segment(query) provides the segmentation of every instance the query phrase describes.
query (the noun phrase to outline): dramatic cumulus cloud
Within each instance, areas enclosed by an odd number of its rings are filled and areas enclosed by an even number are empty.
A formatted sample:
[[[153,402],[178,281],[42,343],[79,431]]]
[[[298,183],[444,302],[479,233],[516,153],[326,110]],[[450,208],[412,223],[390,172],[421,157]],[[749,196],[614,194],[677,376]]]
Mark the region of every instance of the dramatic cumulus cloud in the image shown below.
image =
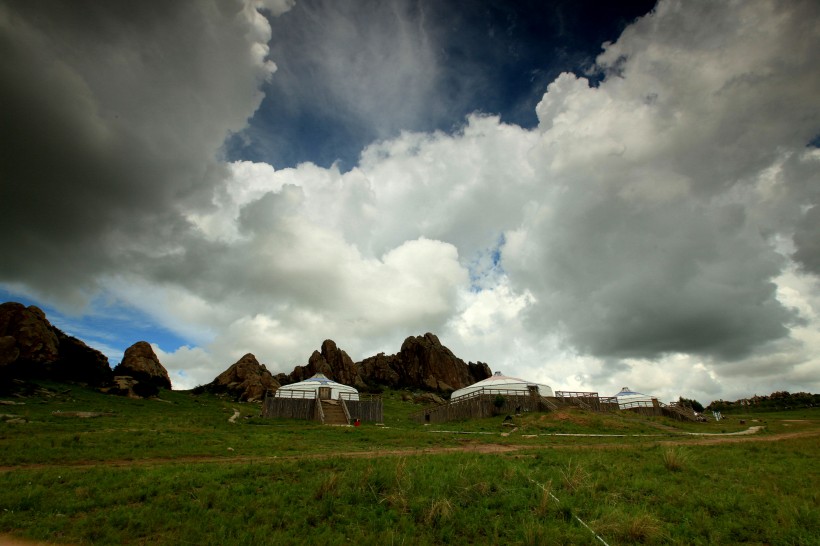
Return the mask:
[[[315,97],[315,113],[349,117],[351,126],[384,116],[386,135],[414,125],[405,118],[441,107],[417,101],[439,92],[435,34],[406,3],[379,3],[379,10],[392,10],[394,25],[365,37],[360,57],[352,57],[343,20],[316,21],[320,55],[289,64],[311,68],[310,76],[275,72],[277,38],[255,4],[229,3],[155,7],[92,3],[86,9],[0,4],[3,97],[5,142],[0,199],[4,260],[0,282],[79,307],[98,294],[142,312],[189,341],[188,347],[157,347],[178,388],[206,382],[247,351],[277,371],[289,371],[329,337],[357,359],[382,351],[395,352],[404,337],[432,331],[464,359],[488,361],[493,368],[547,382],[558,389],[614,392],[624,384],[668,398],[682,394],[710,400],[784,388],[818,391],[820,150],[807,145],[820,133],[819,7],[816,2],[660,2],[654,12],[631,24],[596,60],[604,79],[595,87],[580,75],[562,74],[543,91],[534,130],[500,122],[498,116],[474,114],[452,133],[407,131],[365,147],[356,166],[345,172],[308,163],[286,169],[245,161],[227,162],[221,154],[224,141],[244,128],[260,101],[265,81]],[[267,6],[267,14],[287,19],[289,3]],[[362,17],[391,18],[363,10]]]

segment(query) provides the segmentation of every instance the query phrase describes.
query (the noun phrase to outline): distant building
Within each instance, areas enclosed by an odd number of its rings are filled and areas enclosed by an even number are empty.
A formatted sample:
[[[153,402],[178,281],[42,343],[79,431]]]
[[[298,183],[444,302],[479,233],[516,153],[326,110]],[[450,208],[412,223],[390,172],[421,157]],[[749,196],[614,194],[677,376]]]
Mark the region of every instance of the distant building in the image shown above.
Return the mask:
[[[550,386],[538,383],[504,375],[500,372],[496,372],[493,376],[453,392],[450,398],[450,402],[454,402],[460,398],[465,397],[478,391],[482,391],[486,394],[491,394],[495,393],[504,394],[529,394],[535,389],[540,396],[553,397],[553,391]]]
[[[263,403],[262,417],[310,420],[318,421],[324,424],[344,425],[360,423],[366,421],[383,423],[383,402],[379,396],[360,395],[356,388],[333,381],[320,372],[303,381],[281,387],[271,396],[267,397]]]
[[[324,374],[318,373],[313,376],[303,381],[279,387],[273,396],[280,398],[284,397],[289,398],[315,398],[327,400],[328,399],[334,400],[339,399],[340,395],[345,394],[345,399],[352,400],[359,400],[358,390],[353,387],[339,383],[328,378]]]
[[[628,387],[623,387],[615,396],[619,404],[620,409],[628,409],[638,407],[652,407],[653,405],[657,405],[657,398],[641,393],[633,391]]]

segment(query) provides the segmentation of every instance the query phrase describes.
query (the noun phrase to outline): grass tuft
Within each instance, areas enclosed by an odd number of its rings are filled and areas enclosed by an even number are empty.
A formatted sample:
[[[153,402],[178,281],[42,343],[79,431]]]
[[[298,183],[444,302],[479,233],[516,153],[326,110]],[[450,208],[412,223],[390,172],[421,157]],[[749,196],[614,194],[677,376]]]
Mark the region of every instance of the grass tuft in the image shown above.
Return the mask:
[[[550,480],[540,488],[541,492],[539,498],[539,503],[535,511],[538,516],[543,517],[547,516],[550,511],[550,508],[555,502],[551,494],[552,488],[552,483]]]
[[[640,514],[628,519],[625,523],[622,534],[623,538],[631,543],[642,543],[655,542],[660,538],[662,530],[661,526],[657,520],[652,516],[648,514]]]
[[[425,511],[423,521],[429,525],[437,525],[446,522],[452,518],[454,510],[452,503],[446,498],[440,498],[431,501],[430,507]]]
[[[571,492],[576,492],[582,489],[587,488],[590,484],[590,475],[580,464],[570,459],[565,468],[561,472],[563,480],[563,485],[565,489]]]
[[[339,485],[339,474],[335,472],[330,472],[327,476],[321,483],[314,494],[314,499],[319,500],[335,495]]]
[[[664,451],[662,456],[664,465],[667,470],[675,472],[683,471],[686,461],[686,455],[680,450],[672,448],[669,448]]]

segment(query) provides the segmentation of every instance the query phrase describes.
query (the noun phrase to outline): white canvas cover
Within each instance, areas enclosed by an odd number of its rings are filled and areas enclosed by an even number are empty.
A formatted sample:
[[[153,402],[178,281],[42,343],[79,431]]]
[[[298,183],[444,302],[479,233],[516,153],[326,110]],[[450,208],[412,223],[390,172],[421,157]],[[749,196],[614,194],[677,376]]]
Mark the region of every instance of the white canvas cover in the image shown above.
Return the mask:
[[[453,401],[461,397],[466,396],[478,390],[482,389],[490,393],[494,390],[515,391],[519,391],[523,394],[529,393],[529,386],[537,386],[540,396],[553,396],[553,390],[547,385],[533,382],[514,377],[506,376],[497,371],[493,376],[453,392],[449,400]]]
[[[615,395],[618,401],[620,408],[631,407],[639,407],[644,406],[648,407],[653,405],[652,401],[654,397],[630,390],[629,387],[623,387],[620,392]]]
[[[353,387],[338,383],[328,378],[324,374],[318,373],[304,381],[280,387],[274,394],[275,397],[295,397],[318,398],[319,387],[330,387],[331,391],[330,399],[338,399],[340,393],[344,393],[350,396],[345,399],[355,400],[359,400],[358,391]],[[309,391],[315,393],[311,396],[303,391]]]

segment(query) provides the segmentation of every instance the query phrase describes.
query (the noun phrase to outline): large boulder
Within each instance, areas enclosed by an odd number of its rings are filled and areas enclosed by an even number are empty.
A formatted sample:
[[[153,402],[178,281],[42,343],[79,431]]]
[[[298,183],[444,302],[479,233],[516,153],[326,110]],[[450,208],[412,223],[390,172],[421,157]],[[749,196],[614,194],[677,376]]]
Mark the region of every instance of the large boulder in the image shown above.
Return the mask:
[[[5,343],[6,355],[5,359],[12,363],[19,360],[34,364],[46,365],[55,363],[59,357],[59,340],[54,328],[46,318],[45,313],[35,305],[27,307],[19,303],[13,302],[8,302],[0,305],[0,336],[14,338],[14,344]],[[11,352],[17,356],[11,357]]]
[[[264,366],[258,362],[253,354],[248,353],[215,378],[213,382],[206,386],[207,390],[214,392],[227,392],[238,400],[251,402],[262,400],[267,392],[274,391],[281,385]]]
[[[144,386],[149,385],[170,390],[172,386],[167,370],[163,367],[149,343],[145,341],[138,341],[125,351],[122,362],[114,370],[114,375],[131,377]]]
[[[309,360],[307,366],[297,366],[288,377],[288,383],[293,383],[305,380],[318,373],[322,373],[327,377],[339,383],[360,389],[367,388],[366,384],[359,373],[358,367],[352,360],[346,352],[338,348],[334,341],[326,340],[322,343],[321,351],[314,351]]]
[[[68,335],[51,325],[43,311],[35,306],[25,306],[16,302],[0,303],[0,375],[4,378],[15,378],[26,379],[33,378],[60,381],[73,381],[91,384],[97,386],[105,384],[111,380],[112,374],[107,358],[101,353],[75,338]]]

